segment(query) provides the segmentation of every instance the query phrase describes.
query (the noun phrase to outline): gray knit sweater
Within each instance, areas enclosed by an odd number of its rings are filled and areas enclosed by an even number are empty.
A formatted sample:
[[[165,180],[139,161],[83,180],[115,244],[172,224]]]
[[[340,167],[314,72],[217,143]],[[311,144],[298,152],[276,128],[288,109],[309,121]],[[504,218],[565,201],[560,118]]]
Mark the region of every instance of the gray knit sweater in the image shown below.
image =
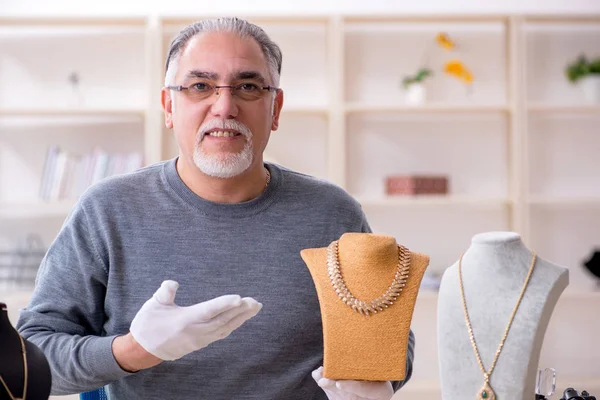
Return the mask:
[[[272,178],[264,194],[250,201],[236,204],[220,204],[207,201],[194,194],[177,175],[175,159],[147,167],[128,175],[107,179],[89,189],[72,211],[42,263],[31,303],[21,313],[17,328],[23,335],[42,349],[50,362],[53,375],[53,394],[79,393],[107,385],[111,399],[135,400],[170,399],[286,399],[328,399],[311,377],[311,371],[323,364],[322,328],[317,295],[310,273],[300,256],[300,249],[326,246],[345,232],[369,232],[370,228],[358,203],[335,185],[268,163]],[[230,293],[253,297],[264,305],[262,310],[227,338],[177,360],[132,374],[121,370],[112,355],[111,342],[118,335],[126,334],[137,311],[167,278],[180,282],[175,302],[183,307]],[[412,372],[414,338],[411,333],[408,366]]]

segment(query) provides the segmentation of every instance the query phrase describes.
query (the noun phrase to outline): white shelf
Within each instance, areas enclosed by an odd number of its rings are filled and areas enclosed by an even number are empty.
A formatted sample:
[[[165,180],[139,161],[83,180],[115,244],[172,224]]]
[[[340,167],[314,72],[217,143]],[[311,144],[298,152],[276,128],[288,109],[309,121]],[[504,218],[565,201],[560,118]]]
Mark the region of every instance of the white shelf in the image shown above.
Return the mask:
[[[128,26],[126,25],[121,26],[117,25],[101,26],[96,26],[92,28],[82,24],[78,26],[76,25],[62,27],[56,25],[24,26],[0,26],[0,40],[19,40],[28,39],[33,40],[42,38],[46,39],[51,38],[55,39],[58,38],[75,39],[83,37],[103,37],[112,36],[117,37],[125,35],[144,35],[143,25]]]
[[[544,196],[531,196],[527,202],[531,205],[558,206],[587,207],[600,207],[600,197],[566,197]]]
[[[453,113],[457,112],[464,113],[499,113],[508,112],[509,107],[505,106],[485,105],[463,105],[441,104],[412,105],[376,104],[347,103],[345,107],[346,113],[412,113],[416,112],[421,113]]]
[[[62,116],[143,116],[147,110],[138,108],[117,108],[113,109],[93,108],[66,108],[62,109],[42,108],[31,109],[19,108],[0,108],[0,116],[33,117]]]
[[[535,113],[566,113],[589,114],[595,114],[600,115],[600,105],[587,105],[583,104],[579,105],[569,105],[549,104],[533,103],[527,106],[528,111]]]
[[[427,195],[409,196],[397,195],[399,196],[375,197],[363,197],[359,196],[355,198],[365,207],[388,206],[453,206],[467,206],[500,207],[506,206],[512,203],[510,200],[503,198],[490,198],[470,196],[438,195]]]
[[[18,128],[38,126],[50,127],[54,127],[58,126],[63,127],[103,125],[104,124],[141,124],[144,120],[144,110],[102,110],[98,109],[94,110],[17,110],[12,110],[0,109],[0,128]]]
[[[290,105],[286,105],[285,102],[282,109],[282,113],[287,114],[329,114],[329,106],[314,105],[316,106],[310,105],[296,105],[294,104]]]
[[[0,128],[16,128],[14,129],[29,127],[79,127],[100,126],[104,124],[140,124],[144,122],[144,110],[102,110],[98,109],[80,110],[12,110],[0,109]]]
[[[0,203],[0,219],[6,219],[10,220],[19,219],[25,220],[51,218],[66,217],[73,207],[75,203],[73,200],[67,201],[54,202],[48,203],[44,202],[18,203]]]
[[[57,109],[53,110],[49,109],[0,109],[0,127],[5,128],[11,127],[15,128],[29,126],[85,126],[105,124],[123,124],[140,123],[144,121],[145,115],[145,110],[137,109],[75,109],[65,110]]]
[[[57,26],[61,27],[68,26],[84,26],[88,27],[100,25],[103,26],[138,25],[143,26],[147,23],[147,19],[143,17],[135,18],[137,17],[108,16],[104,17],[86,16],[64,16],[60,17],[54,16],[3,16],[0,16],[0,25],[14,28],[26,25],[47,26]]]

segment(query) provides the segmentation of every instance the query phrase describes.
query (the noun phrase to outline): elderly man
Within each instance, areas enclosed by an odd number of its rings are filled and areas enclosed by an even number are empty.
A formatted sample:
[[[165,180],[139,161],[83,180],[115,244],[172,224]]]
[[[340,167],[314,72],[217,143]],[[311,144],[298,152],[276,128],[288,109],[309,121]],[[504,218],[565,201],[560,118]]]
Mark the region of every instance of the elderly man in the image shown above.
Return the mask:
[[[234,17],[199,22],[185,28],[170,46],[162,102],[166,126],[173,129],[180,155],[174,159],[152,165],[128,175],[107,179],[88,190],[79,201],[43,261],[32,301],[19,317],[18,330],[44,351],[53,369],[53,394],[77,393],[107,385],[111,399],[135,400],[170,399],[389,399],[404,382],[331,381],[322,377],[323,345],[318,299],[311,277],[300,256],[300,249],[326,246],[346,232],[367,232],[371,231],[359,204],[339,187],[262,160],[271,132],[277,129],[285,95],[278,86],[282,60],[281,50],[259,27]],[[411,333],[408,355],[408,379],[412,370],[414,338]]]

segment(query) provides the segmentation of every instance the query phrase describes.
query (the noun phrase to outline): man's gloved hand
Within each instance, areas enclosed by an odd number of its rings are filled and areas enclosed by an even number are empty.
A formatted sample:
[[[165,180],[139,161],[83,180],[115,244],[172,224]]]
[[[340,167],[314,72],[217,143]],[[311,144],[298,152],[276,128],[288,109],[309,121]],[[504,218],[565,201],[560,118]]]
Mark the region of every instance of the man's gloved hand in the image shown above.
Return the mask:
[[[329,400],[390,400],[394,394],[393,388],[390,382],[361,381],[351,380],[333,380],[323,377],[323,366],[312,372],[312,376],[319,386],[324,390],[327,395]]]
[[[201,349],[218,340],[226,338],[230,333],[241,326],[244,322],[257,314],[263,305],[251,298],[242,298],[238,295],[226,295],[211,300],[186,307],[180,307],[174,303],[176,292],[179,286],[177,282],[168,279],[141,308],[133,319],[130,329],[131,333],[137,342],[148,352],[164,360],[175,360],[182,357],[191,352]]]

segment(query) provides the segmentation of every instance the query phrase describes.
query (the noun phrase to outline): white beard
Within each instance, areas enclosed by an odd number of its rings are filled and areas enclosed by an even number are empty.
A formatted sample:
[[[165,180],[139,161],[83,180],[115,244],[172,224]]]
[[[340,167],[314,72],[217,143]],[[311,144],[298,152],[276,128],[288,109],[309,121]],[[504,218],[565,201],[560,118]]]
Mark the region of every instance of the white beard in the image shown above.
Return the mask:
[[[245,171],[251,166],[253,159],[252,132],[245,125],[238,121],[234,120],[211,120],[200,127],[197,136],[193,156],[194,163],[202,172],[210,176],[221,178],[230,178],[239,175]],[[217,154],[208,154],[203,151],[201,144],[206,132],[214,128],[231,129],[238,131],[243,135],[246,141],[243,149],[239,153]]]

